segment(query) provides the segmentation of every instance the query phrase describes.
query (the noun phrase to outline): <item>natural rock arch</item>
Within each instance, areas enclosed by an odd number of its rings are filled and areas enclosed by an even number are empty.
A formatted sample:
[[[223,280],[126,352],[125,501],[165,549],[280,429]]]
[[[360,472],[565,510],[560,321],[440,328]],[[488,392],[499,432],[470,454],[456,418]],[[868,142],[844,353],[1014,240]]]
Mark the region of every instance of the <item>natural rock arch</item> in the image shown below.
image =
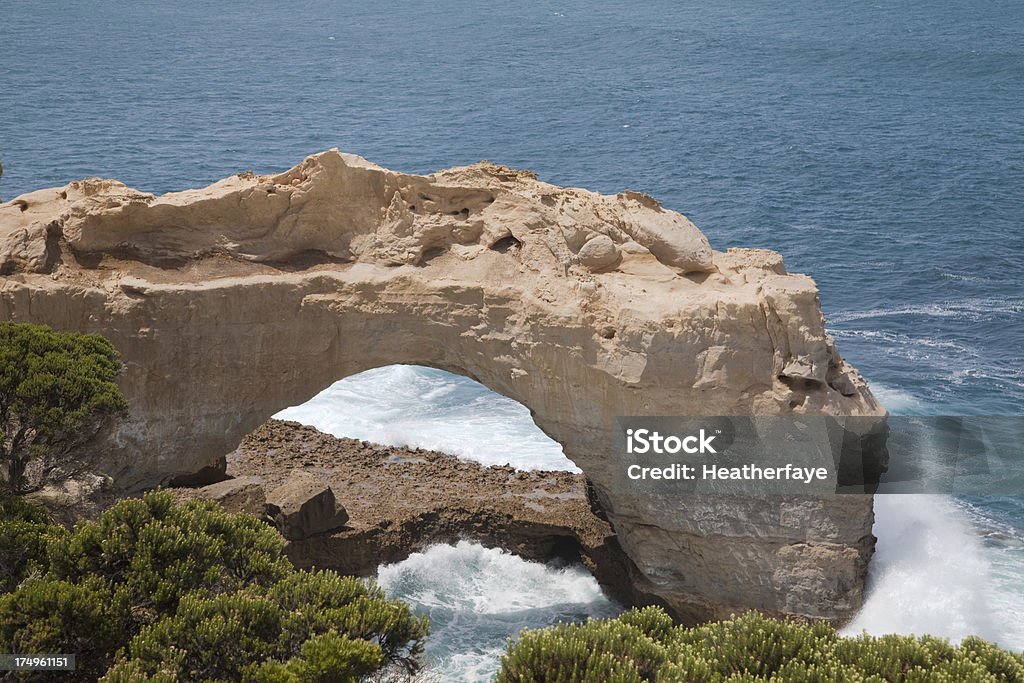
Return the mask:
[[[354,156],[328,151],[274,177],[242,174],[205,188],[155,197],[107,180],[90,179],[28,194],[0,206],[0,318],[105,334],[121,352],[126,366],[122,382],[131,413],[106,443],[107,469],[123,484],[140,488],[215,465],[245,435],[284,407],[302,403],[339,378],[379,366],[399,363],[424,365],[464,374],[530,408],[536,422],[588,476],[637,571],[636,584],[689,618],[708,618],[748,608],[836,619],[848,617],[859,605],[873,539],[871,499],[854,495],[823,499],[652,499],[612,491],[612,427],[615,416],[783,414],[791,412],[867,415],[884,413],[856,372],[838,355],[824,328],[813,281],[785,273],[780,256],[760,249],[714,252],[694,224],[643,195],[627,192],[612,197],[540,183],[533,175],[484,163],[421,177],[388,171]]]

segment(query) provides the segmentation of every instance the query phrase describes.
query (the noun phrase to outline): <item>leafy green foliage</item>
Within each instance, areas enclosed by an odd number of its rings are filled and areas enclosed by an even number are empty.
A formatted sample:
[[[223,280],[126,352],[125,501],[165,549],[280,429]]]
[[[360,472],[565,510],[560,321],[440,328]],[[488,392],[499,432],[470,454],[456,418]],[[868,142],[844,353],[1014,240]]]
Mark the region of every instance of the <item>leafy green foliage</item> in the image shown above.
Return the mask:
[[[127,408],[125,400],[114,381],[121,368],[118,354],[111,344],[101,336],[56,332],[45,326],[1,322],[0,327],[0,463],[3,467],[7,486],[15,491],[22,491],[43,482],[59,469],[71,469],[70,453],[94,437],[109,417]],[[29,481],[28,468],[32,460],[40,464],[38,476]]]
[[[0,593],[12,591],[24,580],[30,576],[40,574],[47,563],[48,548],[64,534],[64,529],[50,523],[47,513],[43,508],[31,505],[16,497],[0,497]]]
[[[408,674],[418,670],[423,640],[429,628],[426,619],[414,617],[408,605],[399,601],[387,601],[381,589],[354,577],[343,577],[331,571],[295,573],[274,585],[270,592],[274,601],[288,611],[284,625],[284,631],[292,652],[307,639],[334,629],[351,637],[376,643],[384,660],[400,665]],[[308,610],[309,604],[317,605],[317,610]]]
[[[427,628],[425,619],[415,617],[404,603],[387,600],[378,587],[353,577],[342,577],[332,572],[296,571],[283,554],[283,541],[274,530],[250,515],[225,513],[217,504],[196,501],[176,506],[168,493],[149,493],[141,499],[121,501],[92,523],[82,523],[68,533],[44,522],[45,516],[20,504],[17,523],[35,525],[47,539],[43,547],[31,547],[31,558],[10,573],[6,594],[0,596],[0,651],[32,653],[76,652],[80,667],[67,680],[118,682],[211,681],[356,681],[382,670],[416,673]]]
[[[591,620],[583,624],[571,624],[533,631],[524,631],[515,647],[503,658],[503,667],[497,681],[611,681],[630,683],[650,680],[659,667],[667,661],[665,648],[645,632],[644,627],[658,631],[658,615],[652,609],[633,612],[613,620]]]
[[[833,646],[838,636],[834,629],[825,624],[801,625],[786,621],[767,619],[752,612],[732,620],[707,624],[697,628],[675,631],[669,640],[674,651],[685,650],[715,654],[708,662],[714,675],[725,677],[738,671],[761,677],[768,677],[785,663],[794,660],[815,661],[814,653],[827,650]]]
[[[29,579],[15,591],[0,598],[0,648],[7,652],[42,654],[47,653],[76,653],[79,662],[75,677],[79,680],[95,680],[105,669],[111,653],[127,640],[128,605],[124,595],[97,577],[88,577],[78,583],[46,578]]]
[[[127,653],[103,681],[110,683],[130,674],[152,677],[170,673],[182,680],[237,680],[241,674],[246,680],[357,681],[389,663],[410,674],[418,670],[418,656],[428,627],[425,620],[413,616],[407,605],[386,600],[379,589],[353,577],[342,577],[332,572],[294,572],[284,580],[269,587],[257,586],[208,598],[194,592],[183,597],[174,615],[144,628],[130,643]]]
[[[18,496],[5,495],[0,497],[0,521],[21,521],[36,524],[48,524],[50,520],[49,514],[44,507],[29,502]]]
[[[1024,682],[1024,655],[1011,653],[981,639],[967,638],[957,647],[940,638],[897,636],[842,638],[826,624],[805,625],[770,619],[752,612],[733,619],[692,628],[674,627],[666,614],[656,607],[627,612],[617,618],[524,632],[503,657],[498,683],[581,683],[654,681],[660,683],[677,682],[772,681],[778,683],[842,683],[860,681],[871,683],[954,683],[962,681],[1002,683]]]
[[[366,641],[347,637],[332,632],[312,637],[303,644],[299,657],[291,660],[288,665],[300,681],[307,681],[311,683],[345,683],[358,680],[372,673],[380,666],[382,655],[379,648]]]
[[[195,594],[184,597],[175,614],[143,629],[129,644],[127,659],[147,674],[170,670],[183,680],[229,680],[251,662],[263,660],[277,653],[276,640],[281,631],[282,610],[266,596],[253,591],[240,591],[210,598]]]
[[[372,644],[358,639],[354,640],[333,632],[311,637],[303,644],[300,655],[284,663],[272,660],[251,667],[245,672],[244,683],[348,683],[360,680],[378,670],[381,664],[381,651]]]
[[[276,532],[252,516],[226,513],[216,503],[193,501],[177,507],[168,493],[151,493],[140,499],[122,501],[104,513],[97,522],[81,524],[60,543],[51,546],[50,565],[52,574],[67,579],[87,575],[99,576],[127,590],[135,607],[162,613],[174,610],[182,596],[197,588],[215,594],[237,590],[250,584],[268,585],[287,576],[294,569],[283,553],[284,542]]]

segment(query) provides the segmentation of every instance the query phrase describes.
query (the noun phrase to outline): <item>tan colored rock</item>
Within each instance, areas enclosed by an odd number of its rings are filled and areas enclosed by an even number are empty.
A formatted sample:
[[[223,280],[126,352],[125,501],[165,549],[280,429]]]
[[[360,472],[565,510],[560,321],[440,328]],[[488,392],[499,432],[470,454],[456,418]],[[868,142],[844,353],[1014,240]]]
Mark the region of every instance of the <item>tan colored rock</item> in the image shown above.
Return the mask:
[[[564,471],[518,471],[509,466],[487,467],[439,452],[384,446],[331,436],[299,423],[270,420],[245,438],[229,459],[228,470],[243,480],[245,474],[258,475],[268,490],[278,487],[298,468],[311,468],[336,491],[344,491],[345,507],[351,518],[344,528],[286,544],[285,552],[297,568],[329,568],[347,575],[372,576],[381,564],[397,563],[435,544],[471,540],[489,547],[500,547],[528,560],[544,562],[577,558],[587,566],[610,596],[625,603],[643,603],[646,596],[636,594],[629,576],[632,564],[620,548],[609,524],[591,507],[584,476]],[[180,500],[196,498],[197,489],[169,489]]]
[[[656,204],[623,197],[612,198],[580,190],[559,188],[537,181],[534,175],[484,163],[440,172],[426,177],[391,172],[361,158],[334,150],[313,156],[285,173],[269,176],[241,174],[203,188],[159,196],[138,192],[115,181],[91,178],[73,182],[63,188],[33,192],[0,206],[0,267],[38,273],[46,267],[46,253],[59,247],[45,243],[47,225],[61,233],[66,248],[75,254],[123,254],[139,262],[162,265],[218,254],[259,262],[281,262],[312,251],[335,259],[396,265],[420,263],[427,251],[471,244],[488,248],[506,235],[541,234],[563,220],[622,242],[631,237],[668,265],[689,271],[711,271],[712,253],[704,235],[685,218]],[[550,202],[536,200],[543,193]]]
[[[348,519],[348,515],[344,508],[337,504],[333,491],[323,478],[301,470],[294,470],[283,484],[267,494],[265,508],[267,517],[275,524],[280,532],[286,539],[294,541],[303,539],[342,527]]]
[[[779,255],[763,250],[713,251],[691,222],[637,192],[610,197],[539,182],[533,174],[484,163],[423,176],[396,173],[331,150],[278,175],[232,177],[205,188],[155,197],[107,180],[89,179],[31,193],[0,206],[0,246],[6,276],[0,282],[0,319],[50,324],[55,328],[104,333],[120,351],[126,367],[120,380],[131,412],[101,448],[108,472],[127,487],[149,486],[212,466],[272,414],[307,400],[340,378],[395,362],[426,365],[466,375],[530,408],[537,423],[587,475],[644,583],[678,612],[696,618],[743,606],[841,620],[859,605],[871,537],[871,498],[843,496],[808,509],[781,499],[644,499],[615,490],[612,430],[616,416],[786,414],[883,415],[861,376],[841,358],[825,331],[813,280],[786,272]],[[617,267],[596,273],[580,263],[579,251],[598,234],[609,239],[622,256]],[[801,576],[798,587],[782,578]]]
[[[585,243],[578,253],[580,263],[593,272],[598,272],[609,268],[617,264],[620,259],[619,249],[611,238],[606,235],[598,235]]]
[[[47,228],[40,223],[34,223],[27,226],[18,228],[0,236],[0,274],[6,274],[20,270],[39,271],[45,270],[48,265]]]
[[[265,510],[266,499],[261,478],[256,476],[246,476],[229,479],[202,487],[196,491],[199,497],[218,502],[227,512],[243,512],[258,516],[262,516]]]

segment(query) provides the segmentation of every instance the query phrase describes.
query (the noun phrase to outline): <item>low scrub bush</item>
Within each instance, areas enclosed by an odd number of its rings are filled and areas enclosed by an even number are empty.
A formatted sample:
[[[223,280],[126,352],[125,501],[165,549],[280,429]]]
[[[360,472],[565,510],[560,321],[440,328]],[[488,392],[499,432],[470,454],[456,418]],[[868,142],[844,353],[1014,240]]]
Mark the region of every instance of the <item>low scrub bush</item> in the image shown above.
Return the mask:
[[[45,326],[0,321],[0,480],[0,486],[14,492],[24,492],[40,488],[48,482],[61,480],[89,467],[89,451],[82,447],[95,437],[105,425],[127,408],[127,404],[115,381],[122,367],[118,353],[108,341],[97,335],[55,331]]]
[[[31,654],[76,653],[78,669],[61,680],[121,682],[206,681],[299,682],[360,680],[383,674],[410,675],[418,672],[427,623],[401,602],[387,600],[379,588],[363,580],[326,571],[297,571],[283,554],[283,540],[274,530],[250,515],[226,513],[214,503],[196,501],[176,506],[168,493],[150,493],[141,499],[121,501],[94,522],[80,524],[69,531],[48,522],[44,513],[21,502],[2,501],[0,535],[4,559],[0,571],[0,652]],[[52,673],[27,674],[26,680],[52,680]]]
[[[842,638],[827,624],[808,625],[767,618],[753,612],[725,621],[689,628],[675,626],[661,608],[650,607],[627,612],[615,619],[597,620],[524,632],[516,642],[510,643],[497,678],[498,683],[633,683],[647,681],[662,683],[702,683],[770,681],[777,683],[927,683],[1024,683],[1024,656],[1004,650],[979,638],[967,638],[957,647],[940,638],[897,636]]]
[[[47,565],[49,548],[64,536],[64,528],[51,523],[44,508],[25,503],[20,497],[0,495],[0,594],[12,591],[28,577],[42,572]]]

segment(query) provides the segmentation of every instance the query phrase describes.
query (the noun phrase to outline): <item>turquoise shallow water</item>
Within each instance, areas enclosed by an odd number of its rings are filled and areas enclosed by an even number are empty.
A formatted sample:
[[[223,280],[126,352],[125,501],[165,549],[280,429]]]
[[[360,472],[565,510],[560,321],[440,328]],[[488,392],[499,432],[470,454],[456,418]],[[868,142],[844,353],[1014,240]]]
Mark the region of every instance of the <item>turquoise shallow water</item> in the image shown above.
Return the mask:
[[[298,1],[78,3],[4,0],[0,4],[0,198],[87,175],[114,176],[144,190],[165,191],[200,185],[242,170],[270,171],[289,167],[309,153],[336,146],[398,170],[420,172],[485,159],[537,171],[544,180],[608,192],[640,188],[688,215],[705,230],[715,247],[760,246],[781,251],[790,269],[815,276],[838,349],[862,371],[894,413],[1021,414],[1024,410],[1024,4],[1019,2],[879,1],[822,4],[803,1],[710,3],[546,1],[531,3],[420,2],[364,3]],[[882,605],[927,599],[913,591],[940,581],[933,573],[946,556],[931,549],[950,545],[962,574],[983,563],[991,575],[982,582],[1013,607],[1012,596],[1024,594],[1024,513],[1020,498],[999,498],[913,510],[888,509],[888,531],[931,540],[914,555],[879,553],[894,571],[874,571]],[[438,381],[438,406],[453,400],[484,423],[505,423],[509,406],[489,403],[474,387],[446,394],[450,381],[412,373],[412,386]],[[981,624],[967,605],[996,610],[963,586],[943,592],[959,596],[920,624]],[[962,536],[944,537],[935,522],[948,513],[965,526]],[[898,626],[892,608],[868,615],[872,629]],[[365,430],[389,429],[385,405],[379,418],[361,412]],[[551,456],[550,445],[538,440],[527,467]],[[427,416],[415,426],[422,439],[437,436]]]

